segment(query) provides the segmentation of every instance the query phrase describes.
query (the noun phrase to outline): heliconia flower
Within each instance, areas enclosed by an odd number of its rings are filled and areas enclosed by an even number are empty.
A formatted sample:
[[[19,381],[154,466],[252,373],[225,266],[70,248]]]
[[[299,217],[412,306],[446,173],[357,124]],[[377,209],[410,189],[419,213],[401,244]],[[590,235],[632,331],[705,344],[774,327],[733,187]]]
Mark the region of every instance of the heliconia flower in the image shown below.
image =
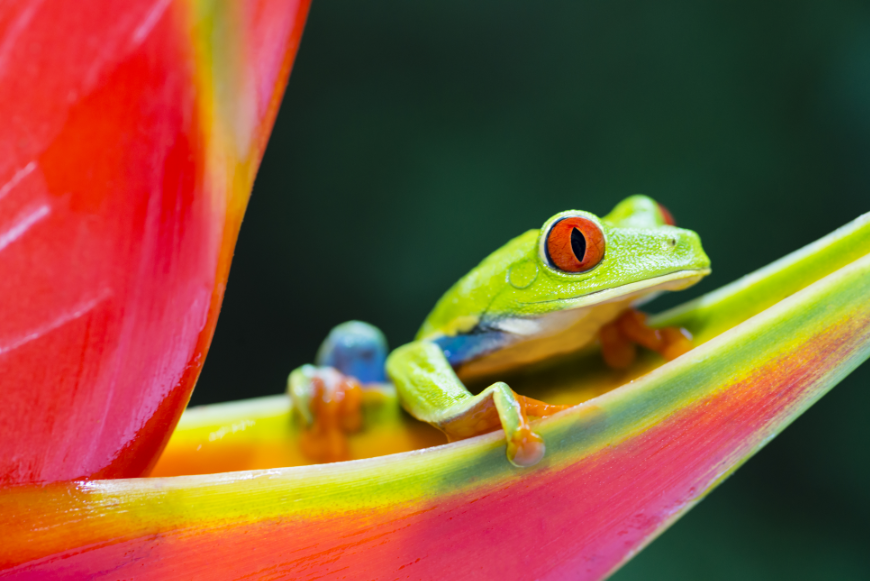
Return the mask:
[[[0,491],[0,578],[291,579],[387,578],[436,579],[602,579],[673,522],[870,355],[870,213],[821,240],[745,278],[656,318],[655,324],[687,326],[700,346],[651,372],[648,362],[639,362],[634,381],[535,424],[547,444],[547,455],[536,467],[518,469],[506,461],[503,435],[495,433],[436,447],[351,462],[159,478],[86,481],[14,487]],[[232,464],[267,465],[271,447],[295,445],[289,434],[286,399],[269,398],[193,412],[182,424],[166,454],[193,460],[201,452],[230,454]],[[553,388],[566,396],[588,389],[587,376],[568,369],[568,380]],[[387,411],[380,429],[400,436],[407,428]]]
[[[187,402],[211,340],[241,219],[282,96],[310,0],[31,0],[0,5],[0,375],[2,382],[0,417],[0,484],[55,481],[86,477],[128,477],[146,474],[154,463]]]

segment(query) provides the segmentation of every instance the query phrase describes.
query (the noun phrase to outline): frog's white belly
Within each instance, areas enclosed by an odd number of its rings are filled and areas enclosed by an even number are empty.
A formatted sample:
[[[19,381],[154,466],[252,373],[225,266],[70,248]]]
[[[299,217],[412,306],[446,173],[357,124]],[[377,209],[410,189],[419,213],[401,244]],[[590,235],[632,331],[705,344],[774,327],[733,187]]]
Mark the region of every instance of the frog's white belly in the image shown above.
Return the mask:
[[[487,376],[537,362],[552,357],[575,352],[596,340],[598,332],[602,326],[612,321],[627,309],[647,301],[663,291],[684,289],[698,282],[704,274],[673,278],[635,290],[627,289],[625,293],[610,293],[610,297],[604,296],[600,302],[567,309],[532,318],[508,318],[498,322],[493,326],[511,338],[507,345],[499,349],[463,363],[457,370],[458,375],[464,380]]]

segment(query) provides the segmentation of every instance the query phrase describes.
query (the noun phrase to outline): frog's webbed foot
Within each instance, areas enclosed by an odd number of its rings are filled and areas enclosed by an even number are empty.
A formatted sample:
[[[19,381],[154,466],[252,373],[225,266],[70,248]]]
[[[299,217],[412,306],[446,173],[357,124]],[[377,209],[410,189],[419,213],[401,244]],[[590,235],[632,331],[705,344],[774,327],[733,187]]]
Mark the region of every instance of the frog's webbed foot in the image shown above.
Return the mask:
[[[305,365],[292,372],[288,382],[288,389],[293,405],[293,409],[303,426],[300,442],[300,446],[304,455],[319,462],[331,462],[349,459],[347,434],[360,430],[362,423],[361,405],[363,397],[361,384],[354,378],[343,374],[331,367],[316,367],[312,365]]]
[[[293,371],[288,380],[288,392],[291,398],[294,412],[304,426],[299,446],[307,457],[320,462],[340,461],[349,459],[347,435],[362,428],[362,403],[368,392],[365,384],[379,384],[385,381],[384,363],[387,352],[386,340],[378,329],[366,323],[350,321],[334,328],[320,347],[315,365],[305,365]]]
[[[545,451],[543,439],[530,428],[529,417],[545,417],[571,407],[552,405],[516,394],[504,382],[496,382],[478,395],[456,404],[444,412],[447,417],[436,424],[448,437],[450,441],[463,439],[494,431],[500,428],[504,430],[507,443],[507,456],[510,462],[519,467],[527,467],[535,464],[543,458]]]
[[[554,406],[515,394],[505,383],[499,382],[490,386],[477,395],[472,395],[457,377],[441,349],[433,343],[426,341],[417,341],[396,349],[387,360],[387,372],[394,383],[403,406],[413,416],[442,430],[451,441],[464,439],[503,428],[507,444],[507,457],[515,466],[532,466],[543,457],[545,450],[544,441],[530,428],[529,417],[545,417],[569,406]]]
[[[599,336],[603,358],[610,367],[620,369],[630,366],[636,356],[635,344],[657,352],[669,361],[675,359],[693,348],[690,334],[685,329],[674,327],[654,329],[646,325],[646,314],[634,309],[628,309],[615,320],[600,329]]]

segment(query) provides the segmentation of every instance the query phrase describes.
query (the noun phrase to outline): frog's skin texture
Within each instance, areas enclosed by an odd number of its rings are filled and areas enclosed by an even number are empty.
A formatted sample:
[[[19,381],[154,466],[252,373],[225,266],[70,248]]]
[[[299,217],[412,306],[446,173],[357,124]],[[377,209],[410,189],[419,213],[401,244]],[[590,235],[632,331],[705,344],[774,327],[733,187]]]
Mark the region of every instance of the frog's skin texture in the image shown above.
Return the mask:
[[[508,460],[521,467],[536,463],[544,455],[544,444],[529,426],[527,416],[546,416],[562,409],[516,395],[505,383],[496,382],[475,397],[465,387],[460,378],[489,376],[558,355],[576,351],[595,341],[603,326],[613,330],[628,310],[664,291],[686,289],[710,272],[710,263],[695,232],[675,227],[669,213],[649,197],[636,195],[626,199],[603,219],[585,211],[565,211],[550,218],[540,230],[527,231],[491,254],[447,291],[421,326],[415,341],[393,351],[386,360],[386,372],[396,388],[402,405],[414,416],[445,431],[450,439],[464,438],[502,427],[506,434]]]

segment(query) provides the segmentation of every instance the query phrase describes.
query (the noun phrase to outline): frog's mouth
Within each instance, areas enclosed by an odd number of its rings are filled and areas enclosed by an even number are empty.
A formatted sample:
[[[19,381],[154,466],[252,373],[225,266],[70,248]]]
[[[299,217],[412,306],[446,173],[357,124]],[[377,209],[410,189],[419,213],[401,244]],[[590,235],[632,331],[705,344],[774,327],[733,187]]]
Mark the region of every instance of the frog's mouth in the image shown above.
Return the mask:
[[[695,284],[712,271],[708,268],[701,269],[683,269],[670,273],[629,283],[616,287],[604,289],[578,296],[520,303],[524,305],[551,305],[555,307],[547,311],[569,310],[620,300],[630,295],[636,295],[639,302],[645,302],[652,299],[660,292],[682,290]]]
[[[601,327],[614,319],[627,309],[650,300],[662,292],[681,290],[693,285],[710,272],[709,268],[699,269],[685,269],[580,296],[525,303],[537,312],[527,315],[494,319],[484,322],[470,335],[447,338],[441,346],[463,380],[492,376],[542,361],[578,351],[594,342]]]

